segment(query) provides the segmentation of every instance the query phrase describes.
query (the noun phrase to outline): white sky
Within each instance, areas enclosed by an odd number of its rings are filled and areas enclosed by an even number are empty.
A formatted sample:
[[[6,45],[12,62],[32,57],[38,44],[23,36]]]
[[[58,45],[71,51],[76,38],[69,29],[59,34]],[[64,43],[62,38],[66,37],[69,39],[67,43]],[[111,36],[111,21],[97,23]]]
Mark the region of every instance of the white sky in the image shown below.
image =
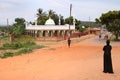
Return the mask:
[[[34,21],[35,17],[36,12],[37,14],[37,9],[41,8],[45,11],[47,12],[47,11],[51,9],[57,13],[58,14],[60,14],[65,17],[63,18],[69,17],[69,7],[71,3],[73,5],[72,10],[72,15],[76,18],[82,21],[88,21],[90,16],[90,21],[95,21],[95,18],[99,18],[100,17],[102,13],[108,12],[110,10],[120,10],[120,0],[0,0],[0,25],[6,24],[7,22],[7,18],[9,19],[9,23],[11,24],[14,23],[14,19],[17,18],[25,18],[25,20],[30,21]]]

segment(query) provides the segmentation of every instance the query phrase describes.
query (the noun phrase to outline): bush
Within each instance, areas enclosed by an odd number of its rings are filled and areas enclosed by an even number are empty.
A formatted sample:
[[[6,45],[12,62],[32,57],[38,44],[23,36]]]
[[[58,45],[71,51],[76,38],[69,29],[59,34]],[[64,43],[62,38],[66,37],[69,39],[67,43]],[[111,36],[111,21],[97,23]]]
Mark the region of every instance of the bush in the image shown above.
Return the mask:
[[[24,46],[20,43],[7,43],[2,45],[4,46],[1,48],[6,49],[18,49],[23,47]]]
[[[24,48],[20,50],[15,54],[18,55],[24,54],[32,52],[32,49],[30,48]]]
[[[37,45],[33,42],[29,42],[23,43],[18,42],[14,43],[9,43],[3,44],[3,45],[0,49],[1,50],[6,49],[10,49],[14,50],[15,48],[15,53],[7,52],[2,54],[4,55],[0,56],[0,58],[5,58],[14,56],[19,55],[26,54],[32,52],[33,49],[39,49],[44,47],[46,46],[38,45]],[[17,49],[17,50],[16,51],[16,49]]]
[[[22,43],[30,42],[35,40],[35,38],[30,36],[24,35],[20,35],[19,37],[15,38],[15,41],[18,42],[24,42]]]
[[[34,42],[27,42],[23,44],[23,47],[26,48],[36,45]]]
[[[42,45],[34,45],[36,46],[31,46],[32,49],[40,49],[46,47]]]
[[[0,37],[0,40],[9,40],[9,36],[2,36],[4,37]]]
[[[4,52],[2,56],[0,56],[2,58],[13,57],[14,55],[14,53],[9,52],[5,52],[5,54]]]
[[[110,38],[110,40],[115,41],[116,38],[115,35],[112,35]]]

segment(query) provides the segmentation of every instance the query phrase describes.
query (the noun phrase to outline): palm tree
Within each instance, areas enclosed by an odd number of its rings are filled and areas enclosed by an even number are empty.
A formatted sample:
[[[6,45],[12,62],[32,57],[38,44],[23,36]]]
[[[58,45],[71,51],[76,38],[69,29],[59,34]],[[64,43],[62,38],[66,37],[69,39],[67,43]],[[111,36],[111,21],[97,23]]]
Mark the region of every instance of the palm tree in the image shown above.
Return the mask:
[[[40,7],[37,11],[39,12],[35,15],[37,15],[37,24],[39,25],[43,25],[48,18],[46,12],[43,12],[43,11]]]
[[[51,18],[54,16],[55,12],[53,10],[49,10],[48,12],[48,16]]]
[[[53,19],[56,25],[60,24],[59,23],[59,17],[53,10],[49,10],[48,13],[48,17]]]

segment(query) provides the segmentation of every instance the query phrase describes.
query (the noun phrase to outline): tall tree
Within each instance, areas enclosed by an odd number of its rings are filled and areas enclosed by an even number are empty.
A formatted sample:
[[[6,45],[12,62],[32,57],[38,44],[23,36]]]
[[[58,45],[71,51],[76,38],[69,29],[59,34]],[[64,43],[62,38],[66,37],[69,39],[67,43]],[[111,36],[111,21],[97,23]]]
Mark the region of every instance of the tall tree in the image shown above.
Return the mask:
[[[48,16],[51,17],[52,17],[56,14],[55,13],[54,11],[50,9],[48,12]]]
[[[72,16],[70,17],[69,17],[65,19],[65,23],[68,24],[73,25],[73,16]]]
[[[44,25],[45,23],[48,18],[46,12],[42,12],[44,11],[40,8],[36,11],[38,11],[37,14],[37,24],[40,25]]]
[[[102,14],[100,18],[99,19],[95,19],[98,21],[103,24],[105,24],[107,29],[109,30],[107,31],[113,32],[111,33],[115,34],[116,38],[117,41],[118,39],[118,38],[120,31],[120,11],[109,11],[109,12]]]
[[[52,18],[57,26],[59,23],[59,17],[53,10],[49,10],[48,13],[48,17]]]
[[[65,21],[63,16],[59,15],[60,20],[60,24],[63,25],[65,24]]]
[[[84,28],[83,30],[80,20],[75,19],[75,26],[76,30],[80,31],[84,31],[86,29]],[[65,19],[65,24],[68,24],[73,25],[73,16],[69,17]]]
[[[25,19],[21,18],[17,18],[16,17],[15,22],[13,25],[12,32],[16,35],[20,35],[24,33],[25,31]]]

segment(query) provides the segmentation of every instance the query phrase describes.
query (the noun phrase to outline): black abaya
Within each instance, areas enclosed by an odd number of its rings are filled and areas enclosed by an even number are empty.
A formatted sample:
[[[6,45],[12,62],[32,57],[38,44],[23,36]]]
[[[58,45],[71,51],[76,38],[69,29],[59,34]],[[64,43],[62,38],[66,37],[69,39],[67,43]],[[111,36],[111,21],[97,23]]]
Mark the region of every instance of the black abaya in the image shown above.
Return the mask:
[[[112,47],[110,45],[106,45],[106,47],[105,45],[103,49],[104,51],[104,68],[103,72],[108,73],[106,72],[110,73],[113,73],[112,60],[111,55],[111,51]]]

